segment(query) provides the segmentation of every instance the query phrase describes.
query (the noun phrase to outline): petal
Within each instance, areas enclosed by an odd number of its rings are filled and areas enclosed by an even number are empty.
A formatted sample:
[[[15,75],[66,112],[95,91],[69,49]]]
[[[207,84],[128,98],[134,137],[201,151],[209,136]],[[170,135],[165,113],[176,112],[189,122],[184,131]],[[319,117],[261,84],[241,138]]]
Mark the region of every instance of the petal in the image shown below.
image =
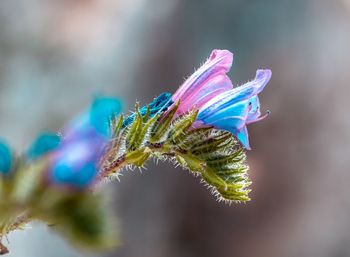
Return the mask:
[[[92,105],[90,112],[90,125],[94,127],[97,131],[103,135],[108,136],[110,136],[110,119],[114,116],[118,115],[121,111],[122,107],[121,103],[118,99],[114,98],[106,97],[100,97],[95,99]]]
[[[83,113],[69,125],[62,132],[64,140],[76,140],[80,138],[84,138],[88,136],[93,131],[97,132],[107,138],[110,136],[110,120],[113,116],[117,115],[121,112],[122,106],[121,102],[119,99],[107,97],[97,97],[93,102],[89,110]]]
[[[227,75],[221,74],[223,75],[218,75],[211,78],[201,87],[198,88],[184,100],[182,100],[178,110],[179,113],[185,113],[192,109],[193,107],[200,108],[209,101],[209,100],[218,95],[233,88],[232,82]]]
[[[242,129],[233,133],[241,143],[247,150],[251,150],[249,143],[249,140],[247,128],[245,125]]]
[[[213,50],[208,60],[194,73],[188,78],[172,97],[172,101],[176,102],[180,99],[184,101],[196,90],[204,86],[206,82],[215,76],[218,75],[227,73],[230,69],[232,64],[233,58],[233,54],[227,50]]]
[[[72,186],[80,188],[83,188],[87,186],[93,181],[96,176],[97,172],[97,168],[95,164],[93,163],[84,163],[78,170],[72,167],[69,163],[68,163],[61,162],[57,163],[53,169],[53,174],[52,172],[54,182],[58,184],[63,184]]]
[[[249,82],[242,86],[237,87],[233,89],[222,93],[214,97],[202,106],[198,118],[201,119],[212,115],[219,109],[223,109],[229,106],[244,100],[246,100],[255,96],[261,92],[271,78],[271,70],[258,70],[256,73],[256,77],[253,81]]]
[[[217,109],[213,114],[202,119],[201,120],[205,123],[209,124],[213,124],[215,126],[216,121],[224,119],[230,117],[237,117],[245,121],[248,114],[250,110],[250,102],[248,101],[243,101],[232,105],[230,105],[222,109]]]
[[[11,171],[12,163],[13,158],[12,153],[8,145],[4,142],[0,140],[0,173],[7,174]]]
[[[61,138],[57,134],[48,132],[46,132],[39,135],[29,148],[27,152],[27,157],[29,160],[33,160],[55,149],[59,146],[61,142]]]
[[[143,116],[147,113],[148,108],[150,107],[150,116],[151,118],[158,113],[161,113],[166,111],[173,102],[171,99],[171,93],[162,93],[157,97],[149,104],[139,109],[140,114]],[[133,122],[136,116],[135,112],[133,114],[129,116],[125,119],[123,123],[123,127],[127,126]]]
[[[254,121],[255,120],[259,118],[261,114],[260,109],[260,104],[258,96],[255,96],[250,99],[251,107],[251,109],[248,114],[247,121],[248,122]]]
[[[260,93],[264,88],[267,84],[271,78],[272,74],[271,70],[265,69],[267,70],[257,70],[256,73],[255,79],[241,86],[234,88],[233,90],[236,95],[235,96],[236,101],[240,101],[254,96]]]
[[[50,174],[52,181],[58,184],[65,184],[80,187],[84,187],[91,183],[92,183],[98,172],[97,165],[100,159],[105,141],[102,137],[97,137],[93,138],[87,138],[87,139],[74,142],[64,142],[51,156],[51,165]],[[92,167],[96,167],[93,170]]]
[[[241,118],[243,117],[235,116],[229,116],[215,121],[212,123],[205,123],[203,124],[210,125],[211,125],[218,129],[229,131],[231,132],[236,131],[239,129],[240,129],[245,126],[245,119]]]

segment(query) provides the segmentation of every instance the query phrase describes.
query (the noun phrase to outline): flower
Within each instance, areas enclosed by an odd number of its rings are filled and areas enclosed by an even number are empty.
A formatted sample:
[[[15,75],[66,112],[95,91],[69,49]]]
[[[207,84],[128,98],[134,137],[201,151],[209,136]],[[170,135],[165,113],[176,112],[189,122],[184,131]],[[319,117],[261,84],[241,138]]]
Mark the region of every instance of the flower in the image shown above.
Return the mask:
[[[192,75],[183,84],[175,93],[171,99],[175,102],[180,101],[179,107],[175,116],[181,115],[193,109],[198,109],[199,111],[197,118],[194,124],[195,127],[202,126],[212,126],[218,129],[230,131],[242,144],[246,149],[250,149],[246,125],[261,120],[268,115],[261,116],[258,94],[263,90],[265,86],[271,78],[271,70],[258,70],[254,80],[242,86],[234,88],[231,81],[226,74],[231,69],[233,58],[233,54],[227,50],[213,50],[208,60]]]
[[[12,152],[9,147],[4,141],[0,140],[0,173],[7,175],[11,170],[12,166],[13,158]]]
[[[198,124],[211,125],[219,129],[230,131],[242,144],[246,149],[251,150],[249,142],[247,129],[246,125],[256,122],[265,118],[270,113],[268,112],[261,117],[260,106],[258,95],[264,88],[271,78],[271,70],[258,70],[256,73],[256,77],[253,81],[249,82],[244,85],[222,93],[213,98],[200,108],[197,118]]]
[[[208,60],[184,82],[180,88],[176,91],[172,97],[173,102],[181,101],[179,107],[175,116],[185,113],[194,108],[201,108],[204,104],[217,95],[233,88],[233,86],[230,80],[226,74],[231,68],[233,60],[233,54],[227,50],[213,50]]]
[[[62,142],[58,148],[50,154],[49,179],[57,184],[62,184],[72,186],[76,188],[84,188],[92,183],[96,177],[99,169],[99,162],[104,152],[104,149],[110,138],[111,134],[109,126],[109,122],[112,116],[119,114],[121,110],[121,105],[119,100],[112,98],[96,98],[89,111],[82,115],[63,132]]]
[[[102,136],[107,137],[111,136],[110,125],[110,119],[120,113],[122,109],[122,106],[120,100],[115,98],[109,97],[96,97],[91,106],[89,111],[87,111],[81,115],[63,130],[63,135],[66,140],[73,138],[77,139],[82,137],[84,138],[91,133],[91,129],[97,132]]]

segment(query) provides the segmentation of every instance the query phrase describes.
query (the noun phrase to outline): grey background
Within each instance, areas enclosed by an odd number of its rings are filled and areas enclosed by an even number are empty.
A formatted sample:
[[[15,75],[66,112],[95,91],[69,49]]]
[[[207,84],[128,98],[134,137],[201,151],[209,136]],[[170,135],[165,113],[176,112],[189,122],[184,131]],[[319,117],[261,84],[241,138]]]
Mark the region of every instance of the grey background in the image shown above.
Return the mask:
[[[231,75],[234,84],[241,84],[253,78],[257,68],[270,68],[273,72],[272,79],[261,96],[262,107],[273,112],[268,119],[249,127],[253,151],[249,152],[250,175],[253,181],[252,201],[246,204],[227,206],[217,202],[207,189],[199,184],[199,180],[185,172],[170,165],[149,163],[147,172],[126,172],[122,178],[108,188],[116,215],[120,223],[122,246],[112,252],[87,254],[74,248],[43,225],[31,224],[31,229],[13,233],[9,236],[11,253],[7,256],[168,256],[234,256],[279,257],[283,256],[334,257],[350,256],[349,141],[348,95],[349,91],[350,0],[202,0],[198,1],[178,0],[61,0],[1,0],[0,6],[0,135],[19,151],[26,148],[34,136],[42,130],[57,130],[77,113],[88,105],[94,94],[109,94],[123,98],[126,110],[131,109],[136,99],[145,104],[162,91],[174,92],[187,76],[204,61],[214,48],[226,48],[236,53]]]

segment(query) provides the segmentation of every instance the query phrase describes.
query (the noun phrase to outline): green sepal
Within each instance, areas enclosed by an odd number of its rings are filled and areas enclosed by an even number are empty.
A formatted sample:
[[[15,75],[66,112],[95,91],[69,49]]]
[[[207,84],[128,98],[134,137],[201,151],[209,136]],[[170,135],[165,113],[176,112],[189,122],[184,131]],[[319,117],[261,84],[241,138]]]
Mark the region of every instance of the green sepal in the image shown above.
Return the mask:
[[[135,151],[131,152],[127,154],[126,155],[125,159],[128,164],[132,164],[138,167],[142,167],[144,164],[149,158],[151,154],[151,151],[146,147],[147,148],[142,148]]]
[[[128,151],[132,151],[136,149],[139,141],[140,134],[142,130],[142,117],[138,110],[137,109],[135,119],[131,125],[130,124],[130,128],[126,136],[126,147]]]
[[[41,217],[50,224],[51,228],[60,232],[66,236],[70,241],[78,246],[88,249],[98,250],[99,249],[107,249],[116,246],[118,242],[116,227],[113,223],[109,214],[103,203],[102,195],[87,193],[78,193],[64,199],[62,201],[55,205],[48,217]]]
[[[186,137],[186,133],[189,127],[192,125],[196,118],[198,114],[198,110],[195,110],[186,115],[182,116],[180,120],[179,118],[174,124],[172,127],[169,140],[170,140],[176,143],[179,142],[181,142],[184,137]]]
[[[217,151],[220,150],[229,144],[232,138],[232,135],[228,132],[224,133],[220,134],[222,135],[211,136],[202,141],[197,143],[192,146],[190,150],[193,154],[198,155],[204,154]]]
[[[208,165],[212,166],[213,167],[217,167],[219,168],[223,166],[231,163],[235,163],[244,161],[246,157],[244,153],[244,151],[242,147],[241,149],[239,149],[235,152],[233,154],[227,155],[220,155],[213,158],[207,160]]]
[[[124,116],[122,115],[120,115],[118,119],[116,117],[112,119],[111,124],[111,131],[113,132],[112,137],[113,138],[118,138],[121,132],[123,123],[124,121]]]
[[[247,175],[248,167],[245,163],[246,158],[244,150],[231,133],[226,131],[219,130],[212,127],[192,128],[198,114],[198,110],[194,110],[186,114],[180,115],[174,119],[174,116],[178,109],[180,102],[177,102],[171,109],[164,113],[159,117],[149,118],[147,114],[142,117],[136,110],[135,118],[133,122],[127,126],[116,141],[120,142],[121,146],[126,145],[126,148],[121,147],[115,152],[115,156],[125,156],[124,166],[133,165],[139,167],[143,167],[145,163],[151,156],[161,160],[165,160],[169,157],[182,167],[202,176],[203,180],[207,182],[213,189],[216,195],[227,200],[240,201],[245,201],[249,199],[248,195],[249,190],[245,188],[251,185]]]
[[[142,122],[145,123],[150,119],[151,109],[150,105],[148,105],[147,108],[147,110],[145,114],[143,115]]]
[[[165,116],[160,118],[153,128],[151,132],[151,136],[149,140],[152,143],[158,143],[165,135],[170,128],[174,116],[179,106],[180,102],[179,100],[169,112],[167,112]]]
[[[178,148],[188,151],[190,150],[192,146],[200,141],[204,138],[208,137],[210,134],[212,130],[212,127],[205,127],[203,128],[198,128],[187,131],[182,138],[182,140],[177,142],[174,142]]]
[[[181,155],[176,155],[176,159],[182,167],[186,168],[192,171],[193,172],[202,172],[205,170],[206,164],[202,161],[197,158],[191,154],[183,154]]]
[[[159,115],[155,115],[155,116],[147,121],[143,126],[139,134],[135,139],[134,144],[134,149],[136,149],[140,147],[146,142],[147,142],[146,136],[152,126],[157,120],[159,117]]]
[[[211,168],[207,168],[202,174],[203,179],[210,185],[214,187],[221,196],[222,197],[227,200],[240,201],[248,201],[251,199],[247,196],[250,191],[245,188],[250,185],[250,182],[246,181],[241,182],[237,183],[231,183],[227,181],[224,180],[215,173]]]

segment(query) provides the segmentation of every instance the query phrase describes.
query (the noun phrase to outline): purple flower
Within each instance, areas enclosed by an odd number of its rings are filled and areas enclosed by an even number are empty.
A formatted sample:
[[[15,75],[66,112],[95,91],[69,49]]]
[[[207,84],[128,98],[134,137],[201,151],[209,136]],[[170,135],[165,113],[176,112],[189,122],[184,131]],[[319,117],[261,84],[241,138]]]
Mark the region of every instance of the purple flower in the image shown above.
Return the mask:
[[[58,148],[50,154],[49,180],[57,184],[72,186],[76,188],[84,188],[94,182],[99,170],[99,162],[104,152],[104,149],[110,138],[109,122],[112,116],[119,114],[121,110],[121,105],[119,100],[112,98],[97,98],[93,103],[90,110],[81,116],[63,131],[62,141]]]
[[[270,70],[258,70],[254,80],[243,85],[217,95],[201,107],[197,118],[197,126],[200,124],[207,125],[211,125],[219,129],[226,130],[234,134],[246,149],[250,150],[247,128],[246,125],[263,119],[268,115],[268,111],[265,115],[261,116],[258,94],[262,91],[270,79],[272,74]]]
[[[181,99],[180,105],[177,111],[176,116],[187,112],[194,108],[200,108],[211,99],[221,93],[234,88],[230,80],[226,74],[230,69],[233,61],[233,54],[227,50],[213,50],[208,60],[184,82],[182,86],[176,91],[172,97],[174,103]]]
[[[227,50],[214,50],[207,61],[185,81],[183,85],[178,89],[172,97],[175,104],[180,99],[180,105],[174,117],[188,112],[193,109],[198,109],[199,113],[194,126],[213,126],[216,128],[229,131],[234,134],[246,149],[250,149],[246,125],[260,120],[266,117],[268,113],[261,117],[258,95],[260,93],[271,78],[271,70],[258,70],[254,80],[245,84],[245,85],[234,88],[231,81],[226,74],[230,70],[233,59],[233,54]]]

